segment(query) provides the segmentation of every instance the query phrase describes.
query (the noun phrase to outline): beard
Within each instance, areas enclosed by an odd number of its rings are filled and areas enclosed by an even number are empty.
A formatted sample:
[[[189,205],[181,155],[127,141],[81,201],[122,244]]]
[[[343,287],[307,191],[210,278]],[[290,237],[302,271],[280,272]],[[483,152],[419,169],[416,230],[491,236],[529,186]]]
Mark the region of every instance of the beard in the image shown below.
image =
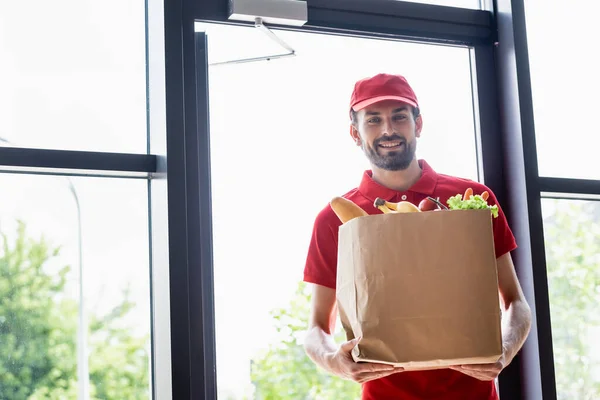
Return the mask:
[[[395,135],[390,137],[380,138],[374,141],[373,146],[369,146],[363,142],[363,151],[371,163],[377,167],[384,170],[393,171],[403,170],[407,169],[415,157],[416,149],[416,142],[410,143],[400,136]],[[390,142],[392,141],[399,141],[403,144],[396,150],[387,150],[378,146],[383,143]]]

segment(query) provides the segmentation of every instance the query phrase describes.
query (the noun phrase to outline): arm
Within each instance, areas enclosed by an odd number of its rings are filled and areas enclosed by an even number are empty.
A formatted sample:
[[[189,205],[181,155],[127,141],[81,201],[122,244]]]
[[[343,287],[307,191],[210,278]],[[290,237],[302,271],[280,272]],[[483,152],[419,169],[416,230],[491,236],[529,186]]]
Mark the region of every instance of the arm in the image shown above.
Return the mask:
[[[502,322],[504,354],[506,361],[505,366],[509,364],[522,347],[530,331],[531,325],[531,310],[525,298],[517,277],[510,253],[507,253],[499,258],[497,262],[498,269],[499,287],[501,301],[504,312],[504,316]]]
[[[515,356],[522,347],[530,331],[531,323],[531,313],[530,308],[525,298],[518,280],[510,253],[507,253],[497,259],[498,279],[500,299],[503,310],[502,329],[503,355],[495,364],[471,365],[467,365],[452,367],[454,369],[481,380],[492,380],[496,378],[504,368],[510,364]]]
[[[305,342],[305,349],[307,354],[316,364],[325,369],[330,371],[329,360],[331,354],[338,350],[333,337],[333,332],[335,328],[336,309],[335,304],[335,290],[327,287],[314,284],[311,301],[311,310],[309,315],[308,330]]]
[[[360,338],[353,339],[338,346],[333,338],[336,316],[336,301],[335,290],[321,285],[314,285],[307,334],[305,338],[304,347],[309,358],[317,365],[327,371],[342,378],[351,380],[361,383],[380,378],[402,371],[402,368],[395,368],[389,365],[370,363],[356,363],[351,356],[351,351],[359,342]]]

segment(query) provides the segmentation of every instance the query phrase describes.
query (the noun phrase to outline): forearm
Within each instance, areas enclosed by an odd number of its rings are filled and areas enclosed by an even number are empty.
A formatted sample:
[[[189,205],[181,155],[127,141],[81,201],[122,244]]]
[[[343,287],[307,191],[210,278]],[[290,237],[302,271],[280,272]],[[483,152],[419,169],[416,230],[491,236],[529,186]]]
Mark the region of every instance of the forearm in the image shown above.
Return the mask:
[[[506,353],[505,356],[509,363],[515,356],[523,345],[530,331],[531,323],[531,311],[525,300],[514,300],[508,307],[503,318],[503,330],[503,344]]]
[[[330,364],[331,355],[337,351],[337,345],[332,335],[324,331],[321,327],[315,326],[308,330],[305,338],[304,345],[305,350],[309,358],[319,366],[327,371],[331,371]]]

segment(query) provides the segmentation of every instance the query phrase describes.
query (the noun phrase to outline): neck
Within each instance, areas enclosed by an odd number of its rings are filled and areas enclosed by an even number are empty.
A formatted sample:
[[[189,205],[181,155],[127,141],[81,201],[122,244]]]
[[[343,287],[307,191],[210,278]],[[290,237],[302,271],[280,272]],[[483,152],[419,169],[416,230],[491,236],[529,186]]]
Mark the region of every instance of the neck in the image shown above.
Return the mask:
[[[373,180],[382,185],[396,191],[406,191],[416,183],[421,176],[422,172],[421,168],[418,163],[416,157],[405,170],[393,171],[385,170],[372,166],[373,175],[372,176]]]

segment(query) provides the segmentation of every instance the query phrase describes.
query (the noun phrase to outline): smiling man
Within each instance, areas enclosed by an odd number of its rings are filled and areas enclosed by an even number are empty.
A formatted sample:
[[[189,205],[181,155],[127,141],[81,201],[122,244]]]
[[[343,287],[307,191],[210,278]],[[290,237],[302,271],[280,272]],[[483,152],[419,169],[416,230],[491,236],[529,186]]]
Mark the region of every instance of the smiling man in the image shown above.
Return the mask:
[[[488,204],[498,206],[499,214],[493,221],[494,246],[497,258],[499,293],[503,310],[503,355],[495,364],[467,365],[427,371],[407,371],[382,364],[353,362],[351,351],[361,338],[337,344],[333,338],[336,316],[337,231],[341,223],[328,204],[321,210],[315,220],[304,272],[304,280],[313,284],[312,302],[305,345],[306,353],[317,365],[333,374],[362,384],[362,400],[398,399],[407,400],[435,399],[454,400],[497,400],[498,396],[494,380],[520,350],[530,330],[531,314],[515,272],[510,252],[516,248],[516,242],[493,192],[483,184],[470,180],[436,173],[426,161],[416,157],[417,140],[421,134],[423,123],[416,95],[404,77],[390,74],[379,74],[357,82],[352,93],[349,112],[351,121],[350,136],[368,158],[371,169],[364,172],[358,186],[343,195],[360,206],[370,214],[381,213],[373,205],[375,198],[380,197],[393,202],[407,200],[416,205],[429,195],[444,202],[450,197],[471,187],[475,193],[489,192]]]

